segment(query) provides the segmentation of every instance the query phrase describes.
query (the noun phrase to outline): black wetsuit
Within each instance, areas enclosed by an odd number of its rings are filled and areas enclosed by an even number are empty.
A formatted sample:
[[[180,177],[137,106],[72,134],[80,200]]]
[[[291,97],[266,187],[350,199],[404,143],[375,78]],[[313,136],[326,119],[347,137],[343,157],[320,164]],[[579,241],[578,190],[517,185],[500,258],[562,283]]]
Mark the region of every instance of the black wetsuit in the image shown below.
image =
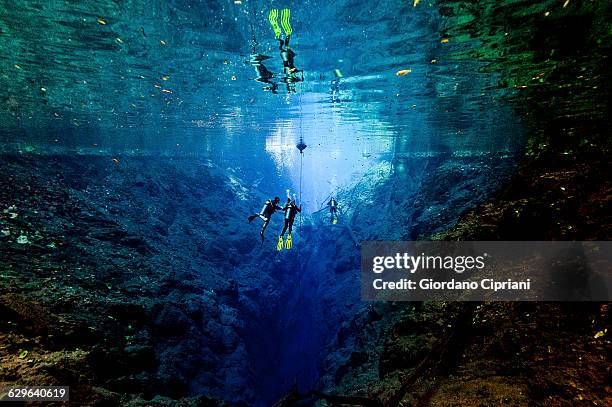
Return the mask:
[[[259,217],[264,223],[260,232],[262,244],[264,240],[264,233],[270,221],[272,215],[278,210],[283,210],[283,208],[278,205],[278,201],[271,200],[267,200],[265,204],[260,213],[251,215],[248,219],[249,223],[257,217]]]
[[[284,41],[279,39],[280,44],[279,45],[280,55],[283,62],[283,71],[285,75],[282,80],[287,84],[287,90],[290,92],[295,90],[293,86],[291,86],[293,83],[302,81],[303,77],[301,78],[296,74],[304,70],[298,70],[295,66],[294,61],[296,54],[289,46],[289,36]]]
[[[327,204],[330,208],[331,220],[333,221],[337,216],[337,201],[333,198],[331,198],[329,202]]]
[[[280,235],[282,237],[288,229],[288,234],[291,235],[292,233],[292,228],[295,218],[296,214],[301,211],[301,206],[298,208],[294,201],[292,201],[287,203],[283,209],[285,212],[285,222],[284,227]]]

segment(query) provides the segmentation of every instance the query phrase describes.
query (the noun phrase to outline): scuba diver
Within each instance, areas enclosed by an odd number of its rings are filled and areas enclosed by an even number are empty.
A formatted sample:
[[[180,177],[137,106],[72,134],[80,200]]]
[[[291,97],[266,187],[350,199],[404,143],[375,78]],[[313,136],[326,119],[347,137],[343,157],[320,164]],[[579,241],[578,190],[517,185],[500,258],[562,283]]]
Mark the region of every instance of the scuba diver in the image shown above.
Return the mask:
[[[333,225],[337,223],[337,202],[333,196],[327,204],[330,208],[330,212],[331,218],[330,216],[330,221]]]
[[[278,84],[271,79],[275,76],[262,62],[272,57],[265,55],[257,53],[257,45],[259,45],[255,37],[254,30],[253,26],[251,24],[251,29],[253,33],[252,41],[253,43],[253,47],[252,52],[249,57],[250,57],[249,61],[245,62],[249,64],[254,67],[257,76],[254,80],[261,83],[267,84],[268,85],[263,87],[263,90],[268,90],[277,95]]]
[[[296,54],[289,46],[290,39],[292,32],[292,28],[290,22],[290,10],[286,8],[281,10],[281,24],[285,34],[285,39],[281,39],[281,29],[278,24],[278,9],[271,9],[269,15],[269,21],[275,33],[275,37],[279,42],[280,55],[283,62],[283,71],[285,75],[282,79],[286,84],[288,93],[295,93],[295,83],[304,80],[303,75],[303,71],[296,68],[294,61]],[[302,72],[301,79],[297,74]]]
[[[264,233],[270,221],[272,215],[278,210],[283,210],[283,208],[277,205],[280,201],[280,198],[277,196],[272,200],[267,200],[265,204],[261,210],[259,214],[254,214],[248,217],[248,222],[251,223],[255,218],[259,217],[264,223],[262,228],[260,232],[262,246],[264,241]]]
[[[298,208],[295,198],[295,193],[292,200],[288,195],[287,202],[283,209],[284,213],[285,211],[284,226],[278,240],[277,247],[277,251],[281,251],[283,247],[283,237],[288,228],[288,233],[287,240],[285,244],[285,249],[290,250],[292,247],[292,228],[295,218],[296,214],[301,211],[301,204]]]

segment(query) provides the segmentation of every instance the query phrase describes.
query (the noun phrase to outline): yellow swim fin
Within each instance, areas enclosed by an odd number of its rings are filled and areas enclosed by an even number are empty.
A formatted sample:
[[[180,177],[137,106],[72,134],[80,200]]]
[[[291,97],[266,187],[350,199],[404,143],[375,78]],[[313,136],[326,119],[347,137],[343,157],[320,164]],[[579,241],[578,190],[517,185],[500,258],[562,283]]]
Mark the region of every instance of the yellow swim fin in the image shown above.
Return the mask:
[[[292,32],[292,28],[290,22],[290,9],[286,8],[281,10],[281,25],[284,30],[287,37],[291,36]]]
[[[281,251],[283,247],[283,237],[281,236],[279,236],[279,239],[276,247],[277,251]]]
[[[281,29],[278,24],[278,9],[271,9],[268,17],[271,25],[275,34],[275,39],[279,39],[281,35]]]
[[[293,235],[289,234],[286,241],[285,245],[285,249],[290,250],[292,247],[292,236]]]

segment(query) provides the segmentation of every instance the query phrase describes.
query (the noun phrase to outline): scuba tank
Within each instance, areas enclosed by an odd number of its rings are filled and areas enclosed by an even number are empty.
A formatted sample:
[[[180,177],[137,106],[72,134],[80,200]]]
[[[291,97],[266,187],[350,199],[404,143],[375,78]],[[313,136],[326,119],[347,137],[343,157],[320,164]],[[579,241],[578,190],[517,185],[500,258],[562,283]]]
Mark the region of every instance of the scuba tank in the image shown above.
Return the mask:
[[[265,216],[267,211],[267,208],[272,205],[272,201],[268,199],[262,208],[260,212],[260,214]]]

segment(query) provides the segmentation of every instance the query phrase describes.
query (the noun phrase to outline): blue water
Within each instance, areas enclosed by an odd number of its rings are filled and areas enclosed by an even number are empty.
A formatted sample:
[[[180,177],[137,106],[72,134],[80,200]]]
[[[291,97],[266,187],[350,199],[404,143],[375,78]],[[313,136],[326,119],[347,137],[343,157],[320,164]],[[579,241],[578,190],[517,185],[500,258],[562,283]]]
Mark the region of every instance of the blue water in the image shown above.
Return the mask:
[[[154,169],[130,166],[130,160],[142,160],[154,168],[180,161],[175,177],[183,177],[192,168],[209,167],[223,175],[213,181],[192,180],[199,192],[179,202],[152,194],[124,204],[143,211],[147,202],[155,202],[156,210],[183,213],[187,207],[218,214],[210,224],[197,223],[196,235],[217,234],[217,220],[239,237],[222,235],[213,250],[208,246],[196,255],[184,230],[170,229],[173,247],[187,257],[205,256],[209,264],[193,268],[211,287],[224,286],[229,276],[239,282],[240,300],[220,298],[242,322],[228,329],[227,338],[239,337],[245,352],[223,363],[226,371],[207,371],[205,367],[185,375],[189,394],[202,394],[260,405],[270,405],[296,383],[302,392],[317,386],[321,364],[339,331],[365,304],[360,302],[357,276],[359,252],[352,239],[414,239],[452,225],[462,211],[483,201],[511,173],[522,142],[523,127],[498,86],[499,74],[479,71],[484,61],[453,59],[452,54],[471,45],[441,42],[441,15],[433,3],[400,1],[373,2],[362,0],[283,2],[251,1],[54,1],[23,1],[0,5],[1,152],[11,155],[66,157],[66,161],[100,157],[112,166],[112,157],[127,167],[116,177],[123,183],[138,175],[159,179]],[[287,189],[299,196],[304,211],[295,230],[295,249],[278,254],[273,249],[281,220],[277,214],[262,248],[258,245],[258,226],[245,226],[249,212],[258,211],[266,197],[284,196]],[[302,70],[304,79],[287,85],[277,41],[268,21],[269,9],[291,7],[292,45],[297,69]],[[329,224],[326,212],[318,212],[332,195],[338,197],[345,217],[335,229]],[[444,173],[457,189],[456,196],[444,196],[423,182],[444,181]],[[92,185],[118,192],[103,178],[92,178]],[[158,182],[172,189],[174,173],[168,173]],[[262,82],[257,62],[274,75]],[[233,264],[225,275],[210,264]],[[295,146],[301,138],[308,146],[302,156]],[[229,251],[234,238],[244,246],[238,251]],[[246,386],[252,394],[235,394]],[[203,198],[218,193],[217,201]],[[136,215],[126,215],[126,225]],[[419,205],[426,210],[411,213]]]

